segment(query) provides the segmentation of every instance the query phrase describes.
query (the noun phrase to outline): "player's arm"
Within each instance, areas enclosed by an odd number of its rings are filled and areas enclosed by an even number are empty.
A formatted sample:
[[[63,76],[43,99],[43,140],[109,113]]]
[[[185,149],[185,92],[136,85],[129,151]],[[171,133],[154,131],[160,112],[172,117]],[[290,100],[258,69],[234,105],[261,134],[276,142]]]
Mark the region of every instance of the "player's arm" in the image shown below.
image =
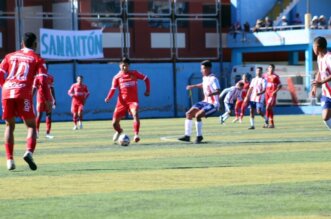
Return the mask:
[[[317,81],[321,80],[320,79],[320,74],[321,73],[317,72],[316,71],[315,78],[312,84],[311,95],[312,97],[316,97],[317,88],[318,86],[316,82]]]
[[[245,98],[244,101],[245,102],[247,103],[249,99],[253,89],[253,87],[249,87],[249,89],[248,90]]]
[[[51,94],[53,98],[53,106],[56,106],[56,99],[55,94],[55,90],[53,86],[50,87]]]
[[[282,85],[278,76],[278,82],[277,80],[278,84],[276,89],[273,93],[274,96],[282,87]]]
[[[144,94],[145,96],[149,96],[150,94],[150,80],[147,75],[145,75],[137,71],[133,71],[132,74],[133,74],[139,79],[144,81],[145,83],[145,85],[146,89]]]
[[[315,80],[313,83],[313,85],[317,86],[321,86],[321,85],[330,81],[331,81],[331,75],[322,80],[320,76],[319,75],[319,79]]]
[[[232,87],[228,88],[227,88],[223,90],[219,96],[220,99],[230,91]]]
[[[149,96],[150,94],[150,79],[146,76],[144,80],[146,89],[144,94],[145,96]]]
[[[108,103],[114,95],[116,90],[119,85],[118,79],[117,78],[113,78],[112,86],[111,87],[108,93],[108,94],[105,99],[105,102]]]
[[[8,61],[7,63],[6,59],[7,58],[3,59],[0,65],[0,86],[2,87],[5,81],[5,76],[7,72],[8,66]]]
[[[52,105],[52,101],[51,90],[50,92],[48,81],[46,76],[41,76],[39,82],[40,82],[40,86],[42,91],[42,93],[46,101],[46,110],[51,110]],[[39,62],[38,74],[39,73],[47,75],[47,72],[46,67],[43,60],[41,59]]]
[[[72,85],[68,91],[68,95],[71,97],[75,96],[74,95],[74,85]]]
[[[220,89],[216,89],[214,92],[210,92],[208,95],[208,96],[219,95],[220,93]]]
[[[186,89],[189,90],[193,89],[194,88],[202,88],[202,86],[203,88],[202,83],[198,83],[200,84],[188,85],[187,85]]]

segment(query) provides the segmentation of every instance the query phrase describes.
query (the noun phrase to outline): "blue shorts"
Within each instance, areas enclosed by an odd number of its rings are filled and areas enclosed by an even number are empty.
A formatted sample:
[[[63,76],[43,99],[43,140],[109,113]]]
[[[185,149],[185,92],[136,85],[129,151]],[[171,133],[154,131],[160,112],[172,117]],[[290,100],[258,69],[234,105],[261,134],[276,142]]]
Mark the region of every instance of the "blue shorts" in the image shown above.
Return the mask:
[[[231,103],[224,103],[226,113],[227,112],[235,110],[234,109],[235,104]]]
[[[213,105],[209,103],[205,102],[199,102],[195,104],[191,107],[193,108],[201,110],[204,110],[205,114],[206,117],[212,114],[217,111],[217,108]]]
[[[250,108],[252,109],[256,109],[262,111],[264,108],[263,103],[259,102],[250,101]]]
[[[321,99],[321,103],[322,109],[331,109],[331,98],[324,96],[322,96]]]

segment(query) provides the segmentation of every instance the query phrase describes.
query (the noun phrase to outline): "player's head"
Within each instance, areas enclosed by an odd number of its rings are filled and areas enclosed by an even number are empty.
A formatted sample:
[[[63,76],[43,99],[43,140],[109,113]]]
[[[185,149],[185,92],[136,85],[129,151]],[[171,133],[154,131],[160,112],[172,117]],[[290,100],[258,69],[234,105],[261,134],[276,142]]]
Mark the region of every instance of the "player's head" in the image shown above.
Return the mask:
[[[269,64],[268,68],[267,69],[269,74],[273,73],[275,69],[275,65],[273,64]]]
[[[249,73],[246,73],[242,75],[242,80],[245,81],[249,81],[250,80],[250,76]]]
[[[129,70],[130,60],[128,58],[124,57],[123,57],[120,62],[119,64],[121,72],[122,71],[127,72]]]
[[[82,75],[78,75],[76,79],[77,83],[81,84],[83,81],[83,76]]]
[[[205,76],[209,75],[211,73],[212,63],[210,60],[206,60],[202,62],[201,63],[201,73]]]
[[[241,81],[239,81],[236,85],[237,88],[241,90],[242,88],[243,90],[244,85],[245,84]]]
[[[313,50],[316,56],[317,54],[317,56],[322,52],[326,53],[325,52],[327,49],[327,40],[323,37],[319,36],[314,39]]]
[[[27,48],[35,50],[37,46],[37,38],[35,34],[31,32],[28,32],[24,34],[22,41],[22,46]]]
[[[262,71],[263,71],[262,67],[257,67],[256,70],[256,76],[261,77],[262,75]]]

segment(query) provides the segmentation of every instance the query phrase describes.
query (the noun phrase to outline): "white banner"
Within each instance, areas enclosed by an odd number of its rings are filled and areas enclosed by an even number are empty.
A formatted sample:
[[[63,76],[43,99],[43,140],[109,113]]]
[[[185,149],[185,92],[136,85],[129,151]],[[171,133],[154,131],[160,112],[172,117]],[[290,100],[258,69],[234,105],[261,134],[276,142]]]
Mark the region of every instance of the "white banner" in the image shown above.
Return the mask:
[[[40,29],[40,53],[43,58],[54,59],[62,59],[60,60],[69,59],[88,59],[103,58],[102,32],[102,30],[96,30],[74,31],[69,31],[49,29]]]

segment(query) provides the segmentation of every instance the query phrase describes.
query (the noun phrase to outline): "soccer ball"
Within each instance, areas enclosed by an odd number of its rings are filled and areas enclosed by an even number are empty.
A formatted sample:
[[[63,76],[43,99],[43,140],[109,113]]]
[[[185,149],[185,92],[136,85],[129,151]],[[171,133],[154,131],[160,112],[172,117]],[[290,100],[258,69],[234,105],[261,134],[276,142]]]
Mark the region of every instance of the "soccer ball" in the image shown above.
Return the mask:
[[[128,146],[130,144],[130,140],[129,136],[125,134],[121,134],[119,137],[118,142],[121,146]]]

